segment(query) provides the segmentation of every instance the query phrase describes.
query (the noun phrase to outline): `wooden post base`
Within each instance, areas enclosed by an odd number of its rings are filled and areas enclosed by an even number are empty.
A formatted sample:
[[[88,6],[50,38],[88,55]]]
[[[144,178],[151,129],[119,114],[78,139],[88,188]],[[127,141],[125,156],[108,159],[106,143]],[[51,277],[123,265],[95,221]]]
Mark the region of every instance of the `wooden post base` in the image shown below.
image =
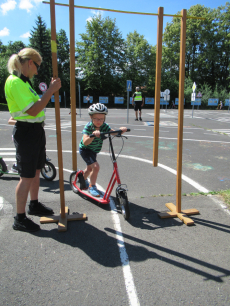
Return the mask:
[[[194,221],[186,216],[189,215],[194,215],[199,214],[199,211],[197,209],[193,209],[181,210],[181,212],[176,212],[176,206],[172,203],[168,203],[164,204],[170,209],[170,212],[164,212],[158,213],[158,216],[163,219],[164,218],[173,218],[177,217],[181,220],[187,225],[193,225],[194,223]]]
[[[58,230],[59,232],[63,231],[67,231],[67,222],[70,221],[87,220],[86,214],[77,214],[69,215],[68,212],[68,207],[65,207],[65,216],[66,217],[62,218],[61,213],[61,211],[59,216],[55,215],[48,216],[46,217],[42,217],[40,218],[40,222],[41,224],[50,223],[58,223]]]

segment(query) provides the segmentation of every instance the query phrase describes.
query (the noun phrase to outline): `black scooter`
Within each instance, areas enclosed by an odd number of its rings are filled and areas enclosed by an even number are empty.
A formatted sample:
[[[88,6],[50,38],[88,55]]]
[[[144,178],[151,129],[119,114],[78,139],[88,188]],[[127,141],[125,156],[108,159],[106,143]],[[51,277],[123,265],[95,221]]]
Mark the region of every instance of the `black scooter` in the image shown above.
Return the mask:
[[[56,169],[54,165],[50,162],[51,159],[46,156],[46,160],[45,165],[41,170],[41,174],[46,180],[51,181],[55,179],[56,175]],[[0,158],[0,177],[4,175],[4,174],[11,175],[19,175],[18,171],[17,173],[17,168],[16,168],[13,170],[8,170],[5,162],[1,156]]]

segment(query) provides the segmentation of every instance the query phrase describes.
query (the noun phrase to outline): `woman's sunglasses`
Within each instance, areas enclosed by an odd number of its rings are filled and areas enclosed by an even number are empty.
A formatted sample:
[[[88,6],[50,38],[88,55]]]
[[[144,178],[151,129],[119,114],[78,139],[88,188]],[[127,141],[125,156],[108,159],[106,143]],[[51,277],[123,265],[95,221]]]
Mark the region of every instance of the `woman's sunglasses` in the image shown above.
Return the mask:
[[[33,62],[37,69],[37,72],[40,68],[40,67],[37,63],[33,61]]]

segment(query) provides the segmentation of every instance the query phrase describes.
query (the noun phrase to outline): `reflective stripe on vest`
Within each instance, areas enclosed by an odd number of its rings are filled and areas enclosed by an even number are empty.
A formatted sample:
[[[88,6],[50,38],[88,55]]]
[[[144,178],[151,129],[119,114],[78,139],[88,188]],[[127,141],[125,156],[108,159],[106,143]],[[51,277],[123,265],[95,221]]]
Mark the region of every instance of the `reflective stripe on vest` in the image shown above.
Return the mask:
[[[138,101],[142,101],[142,93],[140,92],[135,92],[136,96],[134,97],[134,101],[137,102]]]

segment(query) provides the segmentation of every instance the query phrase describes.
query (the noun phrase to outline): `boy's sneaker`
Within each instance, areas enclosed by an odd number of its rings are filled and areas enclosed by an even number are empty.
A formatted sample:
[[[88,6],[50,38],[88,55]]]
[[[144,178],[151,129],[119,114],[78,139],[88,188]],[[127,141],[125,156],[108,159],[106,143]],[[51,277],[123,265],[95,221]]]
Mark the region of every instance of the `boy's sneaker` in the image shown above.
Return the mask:
[[[142,118],[140,116],[139,120],[142,121]]]
[[[137,117],[135,120],[136,121],[138,121]]]
[[[16,230],[28,232],[34,232],[40,230],[40,226],[35,223],[30,219],[26,217],[21,221],[18,221],[15,216],[14,218],[14,222],[13,226],[12,226],[14,230]]]
[[[100,195],[96,187],[96,185],[91,185],[93,186],[89,187],[89,191],[92,196],[96,197],[100,197]]]
[[[54,213],[52,209],[39,202],[37,203],[39,204],[33,205],[29,204],[28,214],[33,215],[53,215]]]
[[[11,171],[17,173],[18,171],[17,165],[15,164],[14,163],[11,169]]]

